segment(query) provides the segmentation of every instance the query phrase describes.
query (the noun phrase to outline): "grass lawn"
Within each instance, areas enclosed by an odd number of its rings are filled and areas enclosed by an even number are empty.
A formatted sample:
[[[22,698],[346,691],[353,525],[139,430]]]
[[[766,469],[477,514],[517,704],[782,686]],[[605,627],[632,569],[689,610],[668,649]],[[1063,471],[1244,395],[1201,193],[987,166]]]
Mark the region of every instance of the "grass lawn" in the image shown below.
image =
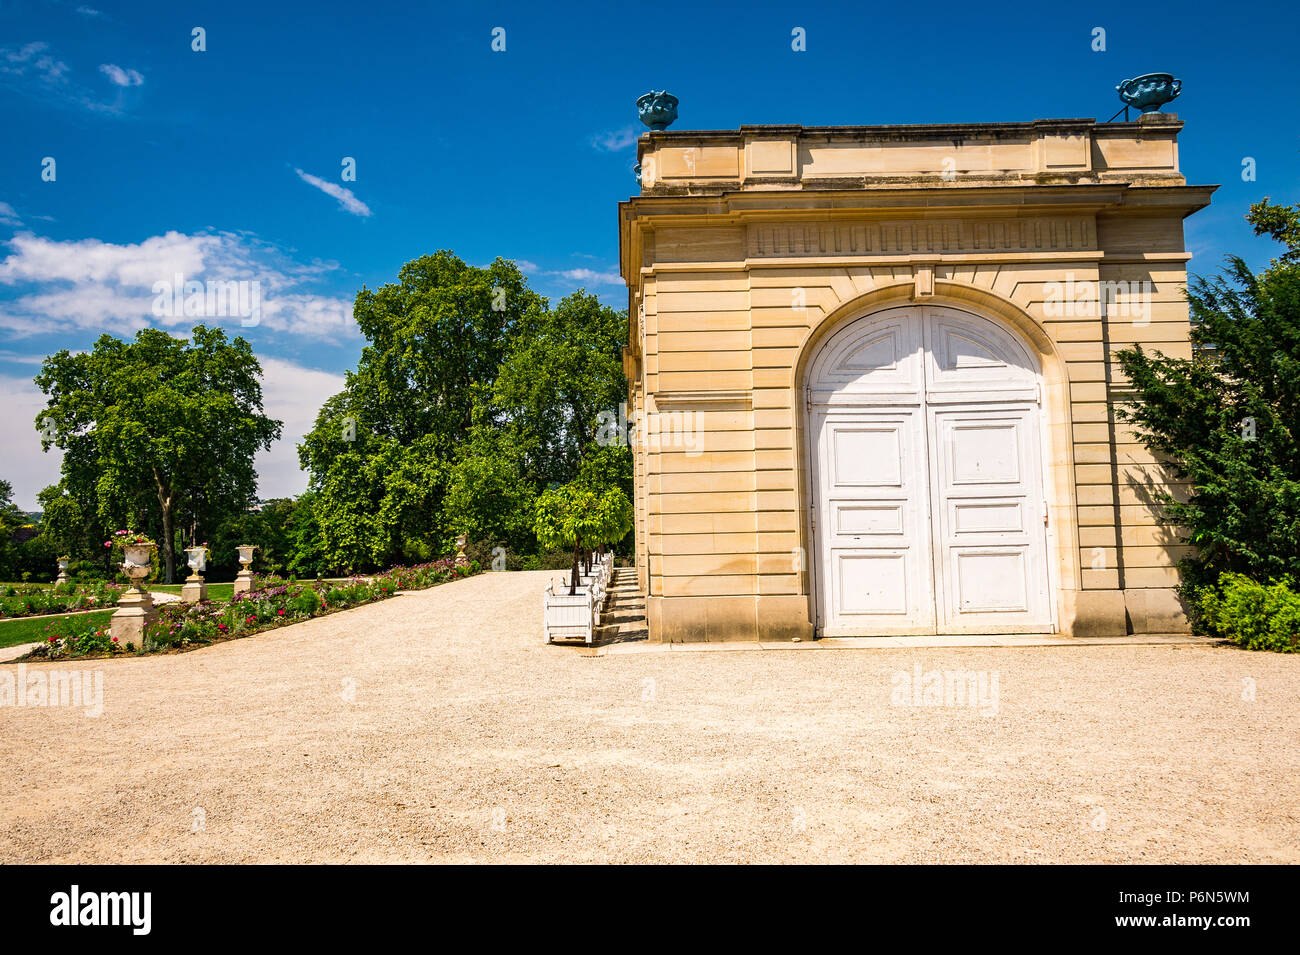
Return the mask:
[[[48,614],[0,621],[0,648],[38,641],[44,639],[44,629],[51,622],[68,618],[63,614]],[[233,596],[233,582],[208,583],[208,598],[212,600],[229,601]],[[78,624],[93,625],[107,624],[115,609],[76,614]],[[151,591],[180,594],[183,583],[170,584],[152,584],[147,588]]]
[[[71,618],[67,615],[59,614],[17,618],[0,622],[0,647],[8,647],[43,640],[45,627],[55,621],[65,621]],[[114,611],[111,609],[74,615],[78,626],[107,625]]]
[[[233,582],[207,584],[207,594],[209,600],[230,600],[233,596]],[[160,584],[147,585],[150,591],[169,593],[179,595],[182,590],[183,584],[178,583],[170,585]]]

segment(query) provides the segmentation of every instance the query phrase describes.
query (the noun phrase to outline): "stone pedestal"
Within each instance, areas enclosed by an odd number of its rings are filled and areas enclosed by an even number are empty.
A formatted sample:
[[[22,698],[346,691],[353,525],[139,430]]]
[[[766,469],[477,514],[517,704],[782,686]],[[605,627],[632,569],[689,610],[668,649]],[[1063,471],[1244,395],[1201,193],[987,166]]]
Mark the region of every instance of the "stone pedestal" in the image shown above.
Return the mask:
[[[196,603],[207,599],[206,583],[203,575],[206,568],[206,557],[208,550],[207,545],[199,545],[186,548],[187,564],[191,571],[184,584],[181,594],[182,601],[189,603]]]
[[[254,589],[253,576],[251,565],[254,555],[254,551],[258,549],[257,545],[237,545],[238,558],[241,568],[234,582],[233,590],[235,594],[248,592]]]
[[[71,581],[68,571],[70,560],[69,558],[59,558],[57,562],[58,566],[58,573],[54,582],[57,585]]]
[[[125,648],[128,643],[133,644],[136,649],[143,649],[145,625],[153,619],[155,612],[151,596],[147,591],[129,590],[118,601],[118,608],[111,619],[110,634],[117,639],[119,646]]]

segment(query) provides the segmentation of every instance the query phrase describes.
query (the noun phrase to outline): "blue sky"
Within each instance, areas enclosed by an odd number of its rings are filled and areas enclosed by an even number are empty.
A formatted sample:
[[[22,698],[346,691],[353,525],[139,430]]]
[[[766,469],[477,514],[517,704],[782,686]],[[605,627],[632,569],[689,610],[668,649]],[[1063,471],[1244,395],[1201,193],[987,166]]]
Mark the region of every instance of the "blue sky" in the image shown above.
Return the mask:
[[[1052,117],[1110,117],[1119,107],[1115,83],[1143,72],[1168,71],[1182,77],[1180,159],[1189,182],[1222,184],[1213,205],[1187,222],[1193,271],[1212,272],[1229,250],[1262,267],[1272,251],[1240,218],[1252,200],[1300,201],[1294,48],[1300,17],[1292,4],[897,4],[683,3],[625,4],[331,3],[110,3],[103,0],[0,0],[0,396],[7,408],[0,439],[10,451],[0,476],[14,482],[17,502],[30,508],[40,487],[57,479],[57,455],[42,455],[31,422],[43,402],[29,381],[43,355],[59,348],[85,348],[103,331],[126,335],[148,323],[184,330],[151,314],[153,275],[259,278],[266,307],[259,326],[241,329],[265,363],[268,411],[286,421],[286,441],[258,462],[264,495],[302,490],[292,445],[360,352],[348,311],[357,288],[393,280],[402,262],[444,247],[479,265],[499,255],[525,262],[535,288],[555,299],[582,285],[619,308],[627,301],[617,273],[616,203],[633,192],[637,95],[665,87],[681,97],[679,128],[728,128],[757,123],[845,124],[1004,121]],[[791,51],[791,30],[806,29],[807,51]],[[341,181],[343,157],[356,159],[356,181]],[[192,50],[192,28],[205,29],[206,51]],[[1255,160],[1256,181],[1241,180],[1244,158]],[[1096,27],[1106,30],[1106,51],[1091,49]],[[505,29],[505,52],[490,48],[496,27]],[[45,157],[55,159],[55,181],[41,179]]]

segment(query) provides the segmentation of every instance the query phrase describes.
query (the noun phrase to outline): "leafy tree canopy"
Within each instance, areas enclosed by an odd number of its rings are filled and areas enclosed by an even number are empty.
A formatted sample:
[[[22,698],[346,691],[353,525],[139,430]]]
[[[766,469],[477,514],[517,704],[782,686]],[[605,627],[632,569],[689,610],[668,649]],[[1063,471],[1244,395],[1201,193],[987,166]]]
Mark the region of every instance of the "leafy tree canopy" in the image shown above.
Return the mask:
[[[348,375],[345,390],[327,401],[299,449],[301,463],[310,471],[322,559],[331,566],[356,570],[398,562],[417,561],[448,553],[457,533],[531,551],[534,498],[544,487],[573,479],[593,444],[598,413],[616,408],[626,392],[619,354],[625,335],[624,317],[581,290],[551,309],[546,299],[531,290],[515,264],[499,259],[483,269],[468,265],[447,250],[406,263],[394,284],[360,292],[353,310],[367,343],[357,369]],[[623,448],[623,473],[630,487],[630,457]]]
[[[579,580],[579,562],[583,551],[617,542],[632,528],[633,508],[625,494],[618,487],[608,487],[598,490],[579,480],[559,487],[549,489],[539,496],[535,505],[535,528],[538,539],[544,547],[555,549],[566,547],[573,549],[573,563],[570,594],[575,593]]]
[[[1270,205],[1267,199],[1252,206],[1247,218],[1258,234],[1270,234],[1284,243],[1286,251],[1261,274],[1254,275],[1242,259],[1230,256],[1225,273],[1210,279],[1195,278],[1189,291],[1194,352],[1191,359],[1171,358],[1136,346],[1117,355],[1133,389],[1133,399],[1117,408],[1117,417],[1133,426],[1142,442],[1166,461],[1174,476],[1189,483],[1190,496],[1185,502],[1163,491],[1154,491],[1165,521],[1181,528],[1196,552],[1182,563],[1185,591],[1189,597],[1227,571],[1262,580],[1300,573],[1300,323],[1300,208]]]
[[[263,415],[259,364],[245,339],[228,340],[223,330],[198,325],[188,341],[157,329],[143,329],[129,342],[104,334],[89,352],[75,354],[66,350],[48,356],[35,380],[47,397],[47,407],[36,419],[46,449],[54,445],[64,450],[61,487],[84,515],[96,514],[102,531],[114,524],[152,532],[160,540],[167,582],[174,580],[176,519],[179,509],[188,508],[197,523],[212,525],[229,514],[246,509],[256,493],[255,453],[268,447],[280,434],[281,424]]]
[[[15,534],[26,522],[26,514],[12,503],[12,484],[0,478],[0,581],[14,580],[17,576],[16,571],[19,555],[17,542],[13,539]]]

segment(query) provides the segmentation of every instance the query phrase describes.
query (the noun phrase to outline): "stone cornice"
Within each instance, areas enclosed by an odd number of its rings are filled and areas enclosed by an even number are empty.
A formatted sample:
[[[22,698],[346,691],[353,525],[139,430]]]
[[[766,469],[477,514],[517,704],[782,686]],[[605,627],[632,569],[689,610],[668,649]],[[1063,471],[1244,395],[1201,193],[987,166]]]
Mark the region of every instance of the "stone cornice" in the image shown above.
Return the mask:
[[[620,204],[620,241],[624,279],[639,282],[642,247],[658,230],[702,227],[743,230],[743,259],[752,262],[818,256],[829,262],[891,259],[919,253],[949,260],[1021,261],[1028,257],[1068,256],[1089,257],[1096,254],[1097,218],[1171,213],[1183,217],[1207,205],[1216,186],[1135,187],[1123,183],[1064,187],[968,188],[939,191],[919,189],[810,195],[738,193],[720,197],[641,197]],[[684,268],[686,264],[661,262],[663,268]]]
[[[1011,208],[1048,207],[1057,213],[1070,206],[1081,211],[1098,211],[1106,207],[1187,206],[1187,214],[1208,204],[1216,186],[1160,185],[1135,185],[1125,182],[1066,185],[984,184],[920,188],[916,187],[857,189],[842,188],[834,192],[795,193],[783,192],[725,191],[712,195],[634,197],[619,204],[620,214],[665,225],[673,216],[696,220],[701,216],[734,220],[768,217],[785,220],[832,216],[864,216],[896,217],[901,210],[913,215],[947,215],[959,210],[968,215],[1000,214]]]
[[[644,132],[638,140],[638,159],[648,149],[660,144],[705,143],[728,143],[741,139],[768,138],[789,136],[848,142],[901,142],[941,139],[961,141],[968,139],[1035,136],[1041,133],[1086,133],[1099,130],[1111,135],[1122,134],[1138,135],[1142,130],[1154,127],[1176,131],[1184,126],[1175,113],[1161,113],[1140,122],[1098,123],[1095,118],[1043,119],[1013,122],[818,126],[791,124],[742,125],[736,130],[669,130]]]

